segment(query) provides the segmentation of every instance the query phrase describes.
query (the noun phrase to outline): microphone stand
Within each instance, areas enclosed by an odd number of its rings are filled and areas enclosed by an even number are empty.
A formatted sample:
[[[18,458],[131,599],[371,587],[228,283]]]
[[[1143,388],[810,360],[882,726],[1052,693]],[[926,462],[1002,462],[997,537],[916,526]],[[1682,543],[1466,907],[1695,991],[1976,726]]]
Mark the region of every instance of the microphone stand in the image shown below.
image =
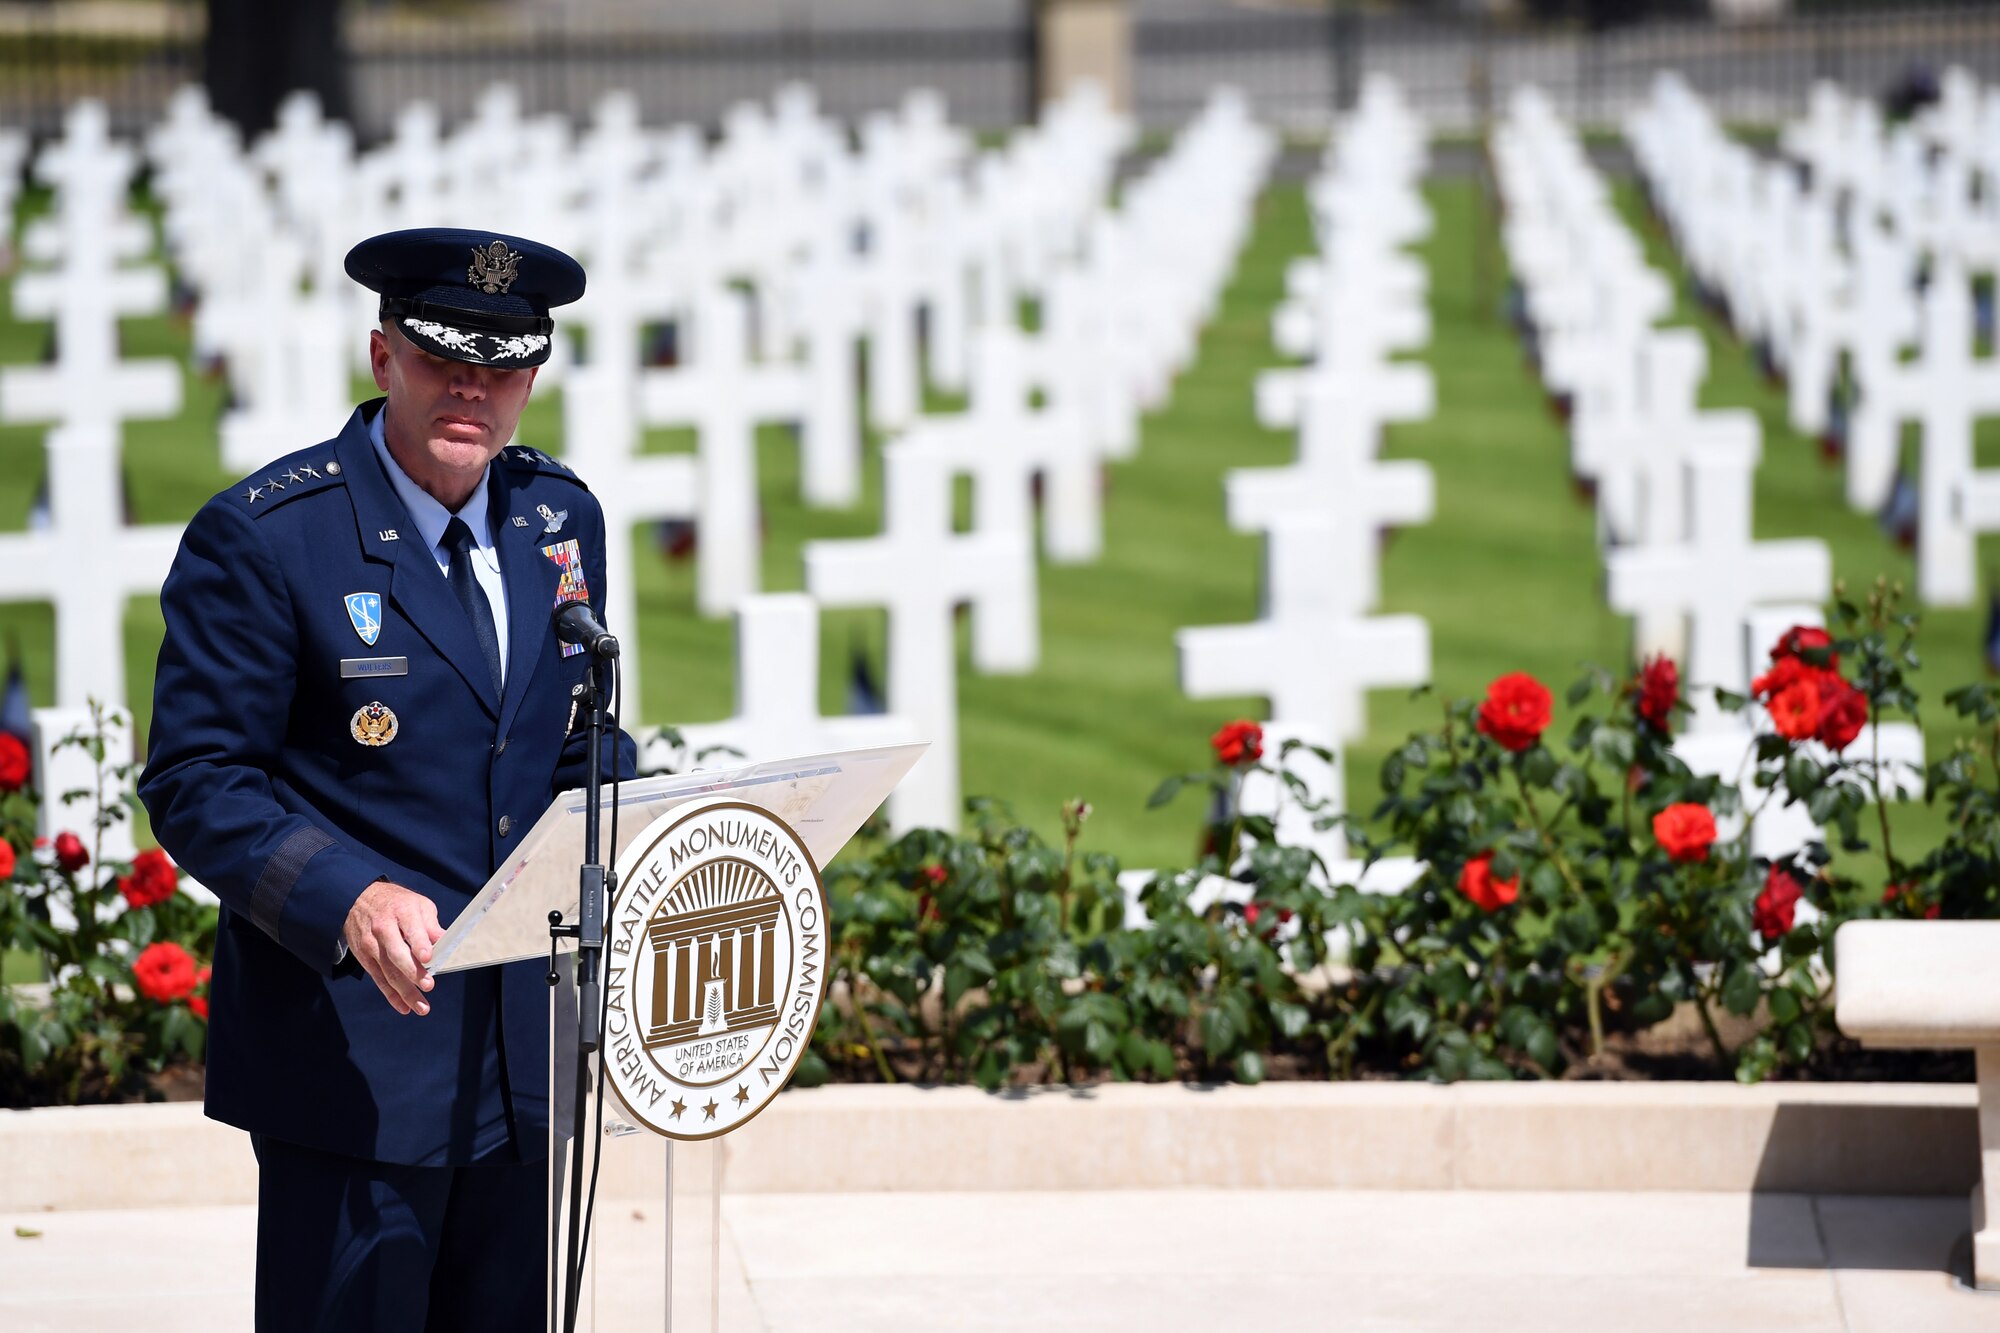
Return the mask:
[[[575,1328],[581,1288],[579,1260],[585,1141],[588,1136],[588,1056],[597,1052],[601,1043],[601,977],[607,873],[601,849],[602,742],[606,723],[600,677],[603,661],[618,655],[617,640],[605,635],[599,644],[586,647],[589,662],[582,681],[572,689],[573,698],[584,717],[587,743],[583,860],[579,871],[579,915],[576,924],[564,924],[559,911],[549,913],[552,954],[559,938],[576,938],[576,978],[578,1013],[578,1050],[573,1101],[567,1254],[562,1284],[564,1329]],[[558,974],[551,968],[550,983],[555,985]],[[558,1275],[550,1274],[552,1288]]]

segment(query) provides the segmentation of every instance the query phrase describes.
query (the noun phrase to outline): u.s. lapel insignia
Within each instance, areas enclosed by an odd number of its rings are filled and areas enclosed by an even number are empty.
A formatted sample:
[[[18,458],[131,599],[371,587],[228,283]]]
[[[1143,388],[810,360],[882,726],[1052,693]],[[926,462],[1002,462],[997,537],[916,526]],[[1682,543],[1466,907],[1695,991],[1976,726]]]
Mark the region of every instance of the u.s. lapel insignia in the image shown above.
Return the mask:
[[[512,517],[512,524],[518,528],[526,528],[530,526],[530,521],[524,516],[516,515]]]
[[[556,511],[546,504],[542,504],[537,507],[537,512],[544,520],[543,535],[551,535],[559,533],[568,516],[568,510]]]
[[[581,556],[579,541],[575,538],[541,547],[542,553],[556,564],[561,572],[553,604],[557,606],[572,600],[589,601],[590,595]],[[562,656],[566,658],[584,652],[583,645],[566,643],[562,645]]]
[[[344,602],[353,627],[364,645],[373,647],[380,637],[382,607],[381,594],[371,592],[358,592],[346,595]]]
[[[398,735],[399,721],[393,711],[379,701],[373,701],[357,710],[351,719],[351,734],[356,741],[365,746],[373,748],[387,745]]]

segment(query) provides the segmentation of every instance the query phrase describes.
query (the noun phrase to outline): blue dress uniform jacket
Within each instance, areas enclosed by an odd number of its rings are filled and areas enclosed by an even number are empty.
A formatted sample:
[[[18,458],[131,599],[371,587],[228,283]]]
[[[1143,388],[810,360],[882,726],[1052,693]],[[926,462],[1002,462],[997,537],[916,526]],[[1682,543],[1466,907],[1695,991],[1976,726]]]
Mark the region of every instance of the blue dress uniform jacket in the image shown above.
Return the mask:
[[[255,1133],[347,1156],[412,1165],[461,1165],[498,1156],[542,1157],[547,1137],[547,966],[534,961],[437,976],[428,1016],[399,1016],[344,948],[343,921],[359,893],[382,876],[431,897],[448,925],[560,791],[583,784],[587,746],[571,700],[587,659],[555,640],[548,615],[566,585],[561,559],[577,556],[589,597],[601,608],[605,537],[601,511],[573,473],[534,451],[509,446],[489,467],[489,503],[510,613],[505,692],[497,693],[470,620],[411,524],[367,436],[378,399],[359,408],[336,439],[291,455],[207,503],[190,524],[161,598],[167,628],[157,671],[152,744],[140,791],[161,846],[223,901],[211,994],[207,1114]],[[636,772],[633,743],[622,733],[607,743],[606,776]]]

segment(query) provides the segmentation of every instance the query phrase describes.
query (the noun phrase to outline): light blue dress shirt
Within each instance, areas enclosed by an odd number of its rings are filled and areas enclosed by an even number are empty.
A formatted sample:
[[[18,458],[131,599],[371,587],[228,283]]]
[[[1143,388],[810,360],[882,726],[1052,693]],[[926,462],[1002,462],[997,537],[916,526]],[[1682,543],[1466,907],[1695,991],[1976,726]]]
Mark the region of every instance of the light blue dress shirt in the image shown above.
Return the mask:
[[[440,544],[452,517],[464,519],[476,547],[472,567],[476,582],[489,601],[496,631],[503,685],[508,661],[509,627],[504,581],[489,521],[488,504],[488,473],[483,473],[474,491],[456,515],[412,480],[391,455],[385,437],[386,410],[376,414],[370,426],[370,438],[394,490],[416,526],[416,536],[429,548],[442,574],[448,577],[451,553]]]

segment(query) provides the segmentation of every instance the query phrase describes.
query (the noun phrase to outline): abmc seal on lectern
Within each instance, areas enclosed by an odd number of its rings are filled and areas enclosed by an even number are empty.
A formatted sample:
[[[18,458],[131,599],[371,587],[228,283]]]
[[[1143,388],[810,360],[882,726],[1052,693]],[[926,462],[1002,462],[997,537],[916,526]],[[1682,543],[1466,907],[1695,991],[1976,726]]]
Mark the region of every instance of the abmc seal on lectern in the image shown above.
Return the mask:
[[[607,931],[605,1032],[608,1081],[634,1119],[655,1132],[675,1139],[706,1139],[735,1130],[759,1112],[788,1081],[810,1043],[825,990],[827,913],[821,877],[802,841],[785,822],[758,806],[721,800],[664,815],[629,844],[619,861],[619,891]]]

